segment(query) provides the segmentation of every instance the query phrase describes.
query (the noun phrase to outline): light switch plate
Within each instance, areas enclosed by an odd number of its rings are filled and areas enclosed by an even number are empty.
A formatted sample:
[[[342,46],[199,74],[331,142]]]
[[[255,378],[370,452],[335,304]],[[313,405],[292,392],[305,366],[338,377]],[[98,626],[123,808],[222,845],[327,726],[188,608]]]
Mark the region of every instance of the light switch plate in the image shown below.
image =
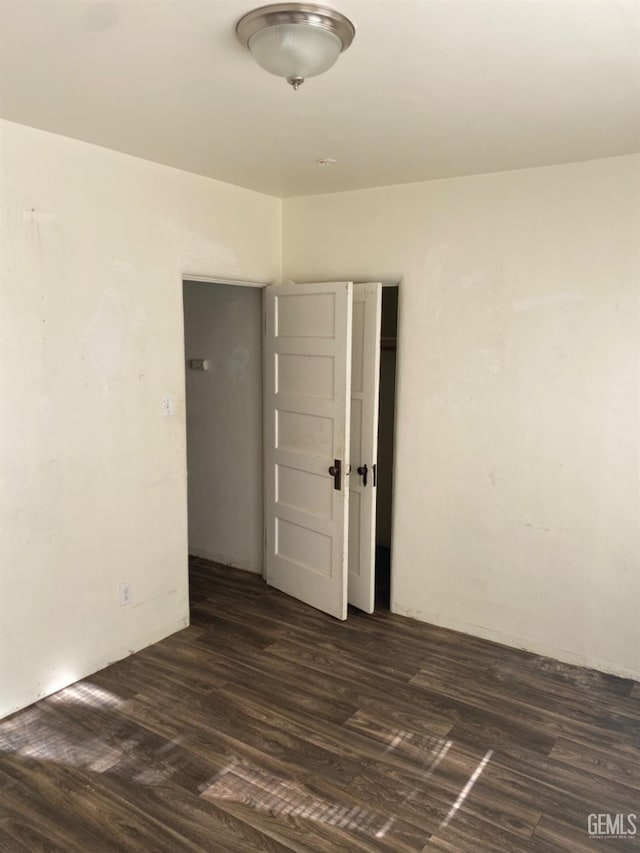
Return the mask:
[[[175,415],[175,402],[173,394],[165,394],[162,399],[162,414],[164,417],[171,416]]]

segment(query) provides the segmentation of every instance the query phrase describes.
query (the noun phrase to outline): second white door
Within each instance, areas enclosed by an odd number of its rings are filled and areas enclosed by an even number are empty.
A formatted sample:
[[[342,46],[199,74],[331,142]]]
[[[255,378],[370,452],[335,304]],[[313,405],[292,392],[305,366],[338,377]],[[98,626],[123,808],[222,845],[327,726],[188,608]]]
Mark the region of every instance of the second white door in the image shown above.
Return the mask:
[[[351,414],[349,500],[348,603],[368,613],[373,613],[375,604],[375,555],[378,419],[382,283],[367,283],[353,285],[351,384]]]

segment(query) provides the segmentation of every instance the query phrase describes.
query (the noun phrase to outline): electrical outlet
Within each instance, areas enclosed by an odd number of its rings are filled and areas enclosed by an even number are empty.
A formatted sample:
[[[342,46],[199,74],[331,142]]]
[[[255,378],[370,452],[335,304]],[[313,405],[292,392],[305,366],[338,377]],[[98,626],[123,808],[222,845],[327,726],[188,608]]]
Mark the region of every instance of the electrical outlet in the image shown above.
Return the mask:
[[[119,585],[119,598],[120,606],[126,606],[131,604],[132,598],[132,588],[130,582],[124,582]]]

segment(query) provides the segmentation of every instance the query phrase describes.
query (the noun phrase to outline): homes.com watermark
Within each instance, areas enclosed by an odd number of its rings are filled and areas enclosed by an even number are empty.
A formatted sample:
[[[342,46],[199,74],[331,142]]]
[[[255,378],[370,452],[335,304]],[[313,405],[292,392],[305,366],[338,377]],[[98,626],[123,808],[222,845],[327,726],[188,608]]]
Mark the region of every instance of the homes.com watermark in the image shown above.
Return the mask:
[[[636,814],[610,813],[592,813],[588,815],[588,833],[590,838],[597,839],[625,839],[636,836],[638,820]]]

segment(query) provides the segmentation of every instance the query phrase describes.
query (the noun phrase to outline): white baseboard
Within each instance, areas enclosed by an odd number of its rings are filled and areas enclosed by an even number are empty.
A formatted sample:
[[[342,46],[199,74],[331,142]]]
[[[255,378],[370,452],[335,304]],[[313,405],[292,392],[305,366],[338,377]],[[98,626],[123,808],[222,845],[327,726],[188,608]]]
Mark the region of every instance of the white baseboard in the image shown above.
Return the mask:
[[[125,646],[112,648],[107,655],[102,655],[78,663],[74,663],[61,675],[59,680],[50,681],[45,688],[31,690],[25,689],[22,695],[18,698],[14,697],[10,705],[6,707],[0,706],[0,719],[10,715],[75,683],[90,676],[106,667],[135,653],[183,629],[189,625],[189,614],[169,624],[151,631],[147,631],[133,641],[129,641]]]
[[[545,643],[515,636],[490,629],[456,620],[446,619],[407,607],[397,602],[391,602],[391,612],[447,629],[495,642],[499,644],[530,652],[562,662],[587,668],[629,679],[640,681],[640,670],[636,670],[591,656],[585,653],[556,647]]]
[[[262,566],[249,561],[237,560],[229,557],[228,555],[213,551],[205,547],[201,547],[196,545],[189,545],[189,555],[196,557],[200,557],[229,567],[238,569],[261,575],[262,573]]]

